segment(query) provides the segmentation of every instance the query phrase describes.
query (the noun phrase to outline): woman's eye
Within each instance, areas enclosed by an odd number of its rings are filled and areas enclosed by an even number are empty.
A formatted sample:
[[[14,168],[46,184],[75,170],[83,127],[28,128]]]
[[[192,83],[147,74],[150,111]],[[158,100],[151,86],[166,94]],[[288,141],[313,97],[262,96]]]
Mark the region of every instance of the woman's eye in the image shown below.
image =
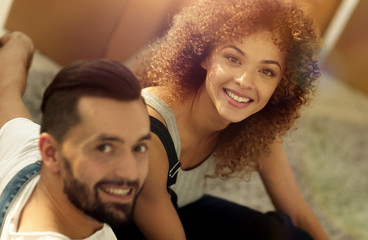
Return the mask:
[[[229,56],[225,56],[228,61],[232,63],[239,64],[241,64],[240,60],[236,57],[231,55],[227,55]]]
[[[135,147],[134,150],[135,152],[142,153],[146,152],[148,148],[146,145],[139,145]]]
[[[268,69],[262,69],[259,71],[267,76],[271,77],[275,76],[274,72]]]
[[[112,152],[112,146],[109,144],[102,144],[98,146],[97,145],[97,150],[103,153],[108,153]]]

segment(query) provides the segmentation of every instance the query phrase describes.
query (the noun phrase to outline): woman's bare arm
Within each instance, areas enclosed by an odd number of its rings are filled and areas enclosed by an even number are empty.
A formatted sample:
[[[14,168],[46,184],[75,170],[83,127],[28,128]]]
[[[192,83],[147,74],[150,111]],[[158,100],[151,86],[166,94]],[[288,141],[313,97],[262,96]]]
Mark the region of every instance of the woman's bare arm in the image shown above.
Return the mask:
[[[322,240],[329,239],[312,210],[304,198],[295,179],[282,144],[281,139],[271,145],[271,155],[260,160],[261,167],[260,174],[266,189],[276,209],[285,213],[290,216],[294,224],[309,233],[314,239]]]
[[[178,240],[185,239],[185,234],[181,222],[173,205],[170,196],[167,191],[166,186],[168,174],[169,164],[165,149],[158,137],[153,133],[150,151],[150,159],[149,172],[144,186],[141,193],[138,198],[136,203],[134,219],[137,225],[140,229],[147,239],[151,240],[155,239],[160,240],[171,240],[173,239]]]

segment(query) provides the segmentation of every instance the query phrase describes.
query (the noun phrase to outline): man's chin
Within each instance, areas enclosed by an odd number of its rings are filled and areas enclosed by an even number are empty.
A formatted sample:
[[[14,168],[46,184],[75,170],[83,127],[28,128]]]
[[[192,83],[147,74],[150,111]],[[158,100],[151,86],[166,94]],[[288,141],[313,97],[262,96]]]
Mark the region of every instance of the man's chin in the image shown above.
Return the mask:
[[[127,219],[122,219],[114,221],[108,222],[105,223],[107,224],[113,228],[123,228],[127,226],[132,222],[132,218],[125,218]]]
[[[86,214],[100,222],[106,223],[111,226],[114,227],[123,227],[129,224],[131,221],[133,214],[133,206],[130,204],[108,204],[103,207],[100,204],[100,207],[95,209],[94,210],[85,212]]]

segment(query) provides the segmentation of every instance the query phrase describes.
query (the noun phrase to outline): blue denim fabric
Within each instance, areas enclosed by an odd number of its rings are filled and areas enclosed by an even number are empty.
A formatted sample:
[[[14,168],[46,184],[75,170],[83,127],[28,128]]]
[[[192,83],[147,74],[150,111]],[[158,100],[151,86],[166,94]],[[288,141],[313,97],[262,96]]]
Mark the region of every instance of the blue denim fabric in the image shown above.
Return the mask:
[[[13,200],[19,191],[23,186],[26,183],[34,176],[40,172],[40,163],[42,162],[37,162],[27,166],[17,173],[11,180],[7,185],[4,190],[0,197],[0,232],[1,234],[4,218],[5,216],[7,211]]]

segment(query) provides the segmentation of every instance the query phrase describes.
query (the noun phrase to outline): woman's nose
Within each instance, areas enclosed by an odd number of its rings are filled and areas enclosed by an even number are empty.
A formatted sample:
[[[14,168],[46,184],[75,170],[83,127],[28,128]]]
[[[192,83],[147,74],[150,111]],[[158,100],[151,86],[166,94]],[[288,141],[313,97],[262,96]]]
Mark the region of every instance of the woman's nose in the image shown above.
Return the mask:
[[[250,74],[244,71],[245,72],[243,72],[234,78],[234,81],[243,89],[248,88],[252,88],[254,87],[254,83],[253,78]]]

